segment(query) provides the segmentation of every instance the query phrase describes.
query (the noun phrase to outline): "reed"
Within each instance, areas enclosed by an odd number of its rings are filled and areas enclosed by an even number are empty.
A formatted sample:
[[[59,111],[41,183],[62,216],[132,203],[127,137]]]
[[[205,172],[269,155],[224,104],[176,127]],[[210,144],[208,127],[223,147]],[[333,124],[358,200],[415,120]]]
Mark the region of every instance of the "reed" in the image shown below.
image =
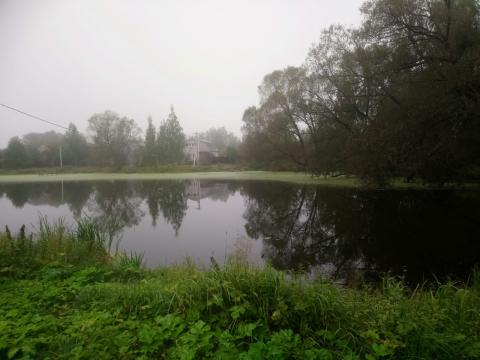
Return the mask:
[[[115,238],[112,231],[108,228],[108,224],[102,225],[89,218],[84,218],[77,220],[74,226],[68,226],[63,218],[51,223],[46,216],[40,216],[35,232],[26,236],[24,225],[18,234],[12,234],[11,230],[7,227],[4,232],[0,234],[0,267],[7,268],[12,271],[18,270],[20,274],[43,265],[57,262],[70,265],[108,263],[115,254],[111,254],[111,248]]]

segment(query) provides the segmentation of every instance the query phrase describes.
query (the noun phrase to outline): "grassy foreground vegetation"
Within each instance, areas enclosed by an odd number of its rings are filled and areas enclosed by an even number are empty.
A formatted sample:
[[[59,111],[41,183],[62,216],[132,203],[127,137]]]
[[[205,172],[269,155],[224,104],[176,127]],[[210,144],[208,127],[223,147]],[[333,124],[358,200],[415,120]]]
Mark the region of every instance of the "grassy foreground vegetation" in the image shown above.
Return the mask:
[[[149,270],[142,267],[142,256],[135,254],[111,255],[112,242],[108,230],[88,220],[79,221],[71,230],[61,222],[52,225],[42,218],[36,234],[28,237],[23,228],[17,236],[7,230],[0,235],[0,358],[19,359],[42,358],[77,359],[122,359],[139,358],[196,359],[200,358],[231,359],[472,359],[480,358],[480,283],[477,278],[466,285],[448,283],[430,288],[408,289],[399,281],[386,278],[381,286],[356,289],[339,288],[327,281],[307,281],[300,276],[287,276],[268,267],[262,269],[247,265],[238,254],[230,259],[227,265],[201,269],[190,262],[180,265]]]

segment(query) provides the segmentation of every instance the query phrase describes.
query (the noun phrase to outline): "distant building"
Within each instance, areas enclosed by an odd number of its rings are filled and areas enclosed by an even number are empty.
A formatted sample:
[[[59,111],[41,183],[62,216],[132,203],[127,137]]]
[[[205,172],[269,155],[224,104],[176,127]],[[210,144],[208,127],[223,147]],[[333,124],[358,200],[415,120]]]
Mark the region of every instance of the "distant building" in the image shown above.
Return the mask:
[[[187,139],[186,146],[184,152],[188,161],[196,165],[201,164],[208,164],[215,163],[219,155],[219,151],[214,147],[212,143],[206,140],[195,137],[191,137]]]

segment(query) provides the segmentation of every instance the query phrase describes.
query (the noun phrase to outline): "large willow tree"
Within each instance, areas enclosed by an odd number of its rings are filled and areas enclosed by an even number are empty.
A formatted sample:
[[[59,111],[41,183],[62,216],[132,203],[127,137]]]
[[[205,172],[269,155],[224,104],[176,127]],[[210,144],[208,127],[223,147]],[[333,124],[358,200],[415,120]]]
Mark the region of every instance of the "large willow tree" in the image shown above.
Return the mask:
[[[317,44],[311,49],[304,66],[277,71],[266,76],[260,88],[260,103],[258,108],[250,108],[244,115],[245,154],[252,161],[278,161],[279,156],[290,163],[319,174],[354,174],[374,183],[384,183],[394,177],[440,183],[465,180],[480,167],[480,39],[479,2],[474,0],[370,0],[362,5],[363,23],[359,28],[350,30],[336,25],[323,32]],[[272,151],[269,158],[263,150],[266,146]]]

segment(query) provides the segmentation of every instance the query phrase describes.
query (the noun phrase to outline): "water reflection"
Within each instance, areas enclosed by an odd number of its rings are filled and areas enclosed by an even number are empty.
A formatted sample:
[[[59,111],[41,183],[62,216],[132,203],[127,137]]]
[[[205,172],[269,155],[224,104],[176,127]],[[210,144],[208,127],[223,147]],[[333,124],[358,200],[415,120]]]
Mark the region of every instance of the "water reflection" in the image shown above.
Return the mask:
[[[129,182],[98,182],[92,190],[90,197],[87,203],[87,211],[83,212],[101,224],[105,224],[107,229],[110,229],[112,236],[121,234],[125,227],[131,227],[139,224],[141,219],[145,214],[141,208],[142,199],[138,195],[137,187],[135,183]]]
[[[168,257],[178,261],[182,255],[199,256],[207,262],[210,255],[227,249],[227,242],[254,239],[260,245],[252,249],[277,268],[318,272],[342,279],[349,279],[359,274],[370,277],[385,272],[404,276],[409,281],[416,283],[435,276],[441,279],[449,276],[465,279],[480,257],[480,231],[478,225],[480,210],[480,200],[477,193],[458,193],[450,191],[371,191],[300,186],[283,183],[210,181],[138,181],[8,184],[0,185],[0,208],[9,217],[18,216],[19,220],[28,224],[36,221],[31,213],[22,212],[26,206],[40,209],[47,214],[57,209],[62,212],[68,211],[73,219],[85,214],[112,226],[118,234],[124,234],[125,246],[153,254],[150,266],[158,265]],[[173,239],[165,232],[166,226],[173,230]],[[134,229],[134,234],[127,229]]]
[[[146,199],[152,220],[152,224],[155,228],[159,216],[162,215],[164,221],[171,225],[177,235],[186,214],[187,206],[187,201],[186,186],[184,182],[176,181],[167,181],[165,182],[144,182],[140,188],[140,197]]]
[[[369,277],[388,272],[394,275],[402,275],[410,282],[420,282],[433,276],[443,279],[449,276],[465,279],[480,258],[480,232],[478,227],[480,216],[479,199],[467,193],[459,194],[449,191],[369,191],[305,187],[296,188],[264,185],[244,186],[248,201],[245,216],[248,222],[248,232],[251,237],[264,239],[264,254],[275,267],[285,269],[309,269],[320,266],[334,277],[347,279],[360,269]]]
[[[308,270],[313,266],[330,263],[340,270],[351,256],[342,253],[339,242],[340,234],[335,227],[323,222],[326,212],[320,208],[325,204],[321,199],[320,189],[309,187],[292,187],[285,184],[276,186],[266,183],[259,185],[245,185],[243,191],[246,196],[246,210],[244,215],[247,221],[246,229],[249,236],[256,239],[262,238],[264,243],[263,255],[278,269]]]

